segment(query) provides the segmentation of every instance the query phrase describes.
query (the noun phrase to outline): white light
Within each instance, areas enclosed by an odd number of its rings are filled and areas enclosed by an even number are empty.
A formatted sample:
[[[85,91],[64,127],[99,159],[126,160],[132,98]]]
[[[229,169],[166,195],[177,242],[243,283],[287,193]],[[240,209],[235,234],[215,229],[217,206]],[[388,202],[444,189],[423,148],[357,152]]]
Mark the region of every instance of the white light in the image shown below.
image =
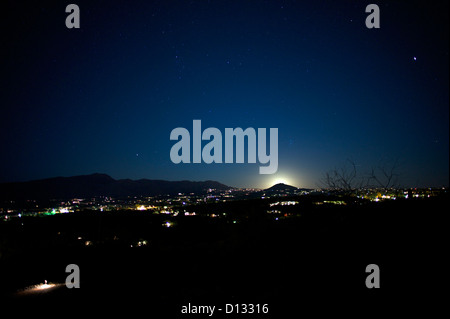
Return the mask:
[[[163,224],[165,227],[171,227],[172,225],[172,223],[168,221]]]
[[[283,184],[287,184],[290,182],[286,181],[288,180],[282,177],[278,177],[276,178],[272,181],[272,183],[273,185],[282,183]]]
[[[50,284],[44,283],[45,284],[41,284],[34,287],[36,288],[33,289],[38,290],[45,290],[51,288],[55,286],[54,284]]]

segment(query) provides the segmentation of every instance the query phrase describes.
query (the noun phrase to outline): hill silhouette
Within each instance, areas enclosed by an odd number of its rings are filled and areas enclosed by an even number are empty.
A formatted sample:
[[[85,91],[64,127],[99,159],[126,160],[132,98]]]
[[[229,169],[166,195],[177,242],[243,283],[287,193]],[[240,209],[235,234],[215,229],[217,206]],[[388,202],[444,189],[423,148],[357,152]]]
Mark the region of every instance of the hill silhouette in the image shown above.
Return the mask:
[[[268,191],[272,191],[276,192],[281,191],[293,191],[298,190],[298,188],[293,186],[282,183],[278,183],[265,190]]]
[[[25,182],[7,183],[0,184],[0,199],[6,200],[47,199],[66,199],[78,197],[85,198],[99,196],[110,196],[114,197],[133,196],[140,196],[171,195],[181,193],[202,193],[209,189],[225,190],[230,188],[230,187],[215,181],[174,181],[142,179],[136,180],[126,179],[116,180],[105,174],[94,173],[96,174],[67,177],[59,177]]]

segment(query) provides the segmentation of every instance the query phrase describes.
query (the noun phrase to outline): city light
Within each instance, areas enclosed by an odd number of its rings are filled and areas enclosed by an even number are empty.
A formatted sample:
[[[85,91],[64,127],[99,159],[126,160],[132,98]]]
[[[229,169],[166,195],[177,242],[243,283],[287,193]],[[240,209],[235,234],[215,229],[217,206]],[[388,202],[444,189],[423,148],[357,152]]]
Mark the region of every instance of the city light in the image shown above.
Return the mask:
[[[193,211],[193,206],[202,205],[214,202],[231,202],[249,196],[253,196],[263,199],[275,199],[268,204],[272,209],[276,206],[289,206],[300,205],[303,197],[312,194],[319,194],[330,195],[330,190],[324,189],[286,189],[282,188],[270,190],[236,188],[229,190],[222,190],[208,189],[208,192],[201,194],[188,194],[181,193],[177,195],[148,197],[141,196],[130,199],[107,197],[92,198],[88,200],[72,199],[66,202],[58,202],[52,207],[13,208],[4,209],[0,208],[0,222],[8,222],[18,218],[55,215],[76,213],[84,210],[103,211],[111,212],[118,211],[145,211],[152,215],[167,215],[175,218],[180,215],[187,216],[204,215],[203,213]],[[357,190],[353,190],[351,195],[358,199],[375,202],[380,202],[409,199],[431,198],[447,192],[446,188],[395,189],[365,188]],[[337,205],[347,205],[346,200],[331,198],[313,202],[317,205],[330,204]],[[285,182],[289,183],[288,179],[279,176],[274,179],[275,182]],[[331,194],[342,196],[342,190],[332,190]],[[209,212],[205,215],[213,217],[218,214]],[[170,227],[174,225],[162,224],[166,227]],[[77,202],[77,205],[72,205],[71,202]],[[78,239],[82,239],[81,235],[77,235]],[[280,199],[289,196],[293,198]],[[273,214],[273,209],[267,211]]]
[[[163,226],[168,228],[173,226],[173,223],[169,221],[167,221],[163,223]]]

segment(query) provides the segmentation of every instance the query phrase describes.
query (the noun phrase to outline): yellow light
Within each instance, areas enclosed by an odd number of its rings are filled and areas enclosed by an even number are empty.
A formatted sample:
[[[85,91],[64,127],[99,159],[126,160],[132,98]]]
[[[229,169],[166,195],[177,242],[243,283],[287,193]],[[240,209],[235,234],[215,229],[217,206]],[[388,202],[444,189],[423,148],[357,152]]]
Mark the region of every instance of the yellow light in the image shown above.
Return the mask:
[[[64,284],[59,283],[53,284],[55,283],[47,283],[47,280],[45,280],[44,283],[31,286],[26,288],[22,290],[17,292],[20,295],[25,295],[39,293],[48,291],[54,288],[62,286]]]

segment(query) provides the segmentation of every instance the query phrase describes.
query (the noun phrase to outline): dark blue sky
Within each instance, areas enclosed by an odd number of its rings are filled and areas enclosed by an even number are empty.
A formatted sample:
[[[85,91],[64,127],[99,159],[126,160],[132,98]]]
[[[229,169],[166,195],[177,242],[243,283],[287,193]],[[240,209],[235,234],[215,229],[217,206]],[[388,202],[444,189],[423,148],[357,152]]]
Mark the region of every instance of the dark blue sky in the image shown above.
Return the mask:
[[[25,180],[102,172],[116,178],[185,180],[216,180],[232,186],[265,187],[280,179],[299,187],[316,187],[323,173],[352,159],[361,174],[368,174],[373,167],[399,161],[400,183],[405,186],[449,186],[449,35],[448,2],[378,1],[381,13],[381,29],[367,29],[365,7],[371,2],[355,1],[74,1],[81,9],[81,29],[67,29],[65,7],[69,3],[41,1],[28,3],[20,0],[1,4],[6,15],[2,22],[2,89],[0,127],[1,158],[0,182]],[[193,119],[201,119],[203,128],[216,127],[223,132],[226,127],[279,128],[279,171],[273,175],[258,175],[259,164],[172,164],[169,153],[174,142],[168,139],[173,128],[184,127],[191,131]]]

